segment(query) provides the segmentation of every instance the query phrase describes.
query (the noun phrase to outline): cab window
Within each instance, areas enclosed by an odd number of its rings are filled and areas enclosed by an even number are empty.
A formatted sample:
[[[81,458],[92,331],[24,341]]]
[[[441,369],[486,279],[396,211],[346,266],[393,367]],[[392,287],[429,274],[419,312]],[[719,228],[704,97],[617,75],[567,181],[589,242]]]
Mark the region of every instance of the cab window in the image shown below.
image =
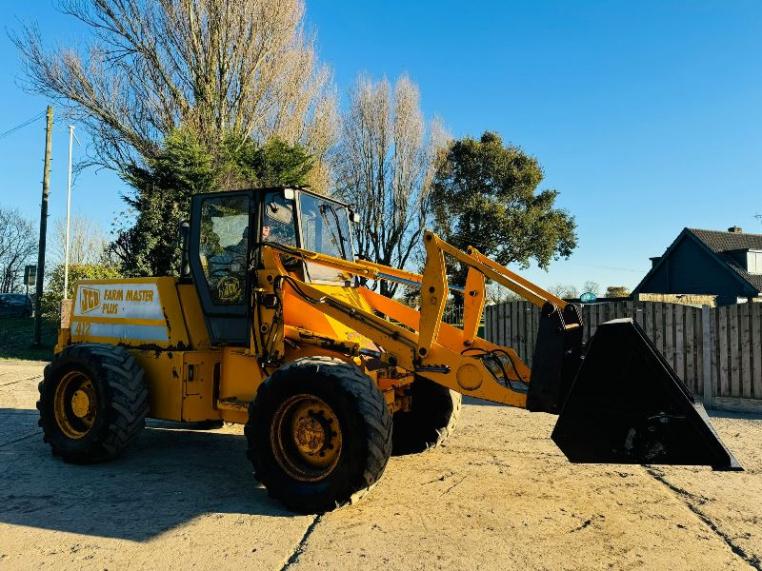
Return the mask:
[[[333,202],[304,193],[299,193],[301,213],[301,230],[303,242],[303,248],[331,256],[352,261],[353,257],[351,247],[348,213],[345,207]],[[329,283],[346,283],[351,280],[350,276],[338,270],[307,261],[307,273],[311,281]]]
[[[244,303],[246,278],[249,262],[248,258],[249,246],[249,197],[240,195],[229,197],[219,196],[203,200],[201,211],[200,243],[199,252],[201,265],[212,302],[219,305],[235,305]]]
[[[310,250],[326,254],[335,257],[352,260],[351,249],[349,243],[349,229],[347,215],[343,207],[326,200],[320,199],[311,195],[300,194],[301,208],[302,233],[304,241],[304,248]]]
[[[266,193],[264,197],[262,225],[261,232],[261,242],[273,242],[290,246],[297,246],[296,238],[295,215],[294,202],[284,197],[281,191]]]

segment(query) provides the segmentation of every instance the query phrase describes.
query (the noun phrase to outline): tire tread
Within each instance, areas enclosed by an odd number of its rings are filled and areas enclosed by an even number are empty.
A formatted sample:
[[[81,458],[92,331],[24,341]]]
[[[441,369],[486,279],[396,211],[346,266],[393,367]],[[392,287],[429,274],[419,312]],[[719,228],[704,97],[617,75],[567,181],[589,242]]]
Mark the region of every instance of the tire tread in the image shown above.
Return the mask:
[[[256,446],[255,429],[253,419],[260,413],[258,403],[266,402],[279,383],[287,382],[292,375],[318,375],[327,377],[323,382],[333,382],[343,391],[350,394],[364,423],[367,457],[363,459],[362,484],[358,489],[354,489],[344,497],[334,498],[334,508],[354,503],[373,488],[382,475],[392,451],[392,418],[382,393],[377,388],[374,382],[357,367],[340,359],[324,356],[317,356],[298,359],[278,369],[259,387],[256,398],[250,403],[249,418],[244,430],[249,444],[247,455],[254,467],[255,476],[267,486],[269,494],[299,512],[326,512],[325,498],[318,498],[312,503],[295,504],[293,499],[282,493],[280,486],[268,486],[269,472],[268,467],[261,464],[261,456]]]
[[[123,347],[99,344],[80,344],[67,347],[45,368],[44,379],[39,386],[40,399],[36,404],[41,413],[38,423],[43,428],[44,440],[51,444],[54,455],[60,456],[66,461],[76,463],[93,463],[112,459],[120,454],[137,436],[145,426],[145,419],[149,410],[148,390],[144,378],[144,372],[134,357]],[[55,378],[58,365],[64,362],[75,365],[78,363],[100,373],[110,401],[107,406],[108,420],[93,444],[87,452],[73,453],[57,446],[51,434],[58,429],[52,416],[42,412],[48,406],[45,402],[45,384],[57,382]]]

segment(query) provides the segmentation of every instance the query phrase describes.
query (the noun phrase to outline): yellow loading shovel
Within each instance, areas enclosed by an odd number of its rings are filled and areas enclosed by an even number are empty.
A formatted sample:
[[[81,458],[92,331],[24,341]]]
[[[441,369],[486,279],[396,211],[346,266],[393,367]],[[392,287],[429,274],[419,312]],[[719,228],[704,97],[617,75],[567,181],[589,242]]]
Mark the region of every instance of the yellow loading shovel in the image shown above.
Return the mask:
[[[527,403],[528,410],[560,414],[551,437],[571,462],[582,463],[606,463],[708,465],[717,470],[742,470],[741,466],[721,441],[711,424],[702,404],[696,402],[691,391],[677,375],[639,325],[631,319],[618,319],[601,324],[582,352],[582,322],[577,308],[570,305],[560,311],[548,303],[542,310]]]

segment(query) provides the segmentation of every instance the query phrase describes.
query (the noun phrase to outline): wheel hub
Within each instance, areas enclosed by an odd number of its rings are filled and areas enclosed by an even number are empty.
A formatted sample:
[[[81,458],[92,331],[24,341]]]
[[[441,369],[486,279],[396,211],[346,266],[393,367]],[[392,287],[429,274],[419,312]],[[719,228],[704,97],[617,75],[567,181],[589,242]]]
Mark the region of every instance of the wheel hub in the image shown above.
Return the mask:
[[[342,439],[338,418],[329,405],[322,400],[312,395],[303,394],[294,396],[286,400],[278,409],[273,418],[271,440],[275,457],[282,468],[291,476],[302,481],[317,481],[329,475],[337,465],[341,451]]]
[[[90,409],[90,400],[88,394],[84,391],[78,388],[74,393],[71,399],[71,407],[72,411],[77,418],[84,418],[87,416]]]
[[[75,370],[69,372],[62,377],[55,390],[54,399],[54,415],[56,423],[65,436],[72,439],[79,439],[87,435],[94,424],[96,416],[96,407],[97,397],[94,385],[89,377],[83,371]]]
[[[296,423],[295,434],[295,440],[299,451],[305,454],[313,454],[318,453],[324,447],[326,440],[326,431],[318,420],[314,418],[299,418]]]

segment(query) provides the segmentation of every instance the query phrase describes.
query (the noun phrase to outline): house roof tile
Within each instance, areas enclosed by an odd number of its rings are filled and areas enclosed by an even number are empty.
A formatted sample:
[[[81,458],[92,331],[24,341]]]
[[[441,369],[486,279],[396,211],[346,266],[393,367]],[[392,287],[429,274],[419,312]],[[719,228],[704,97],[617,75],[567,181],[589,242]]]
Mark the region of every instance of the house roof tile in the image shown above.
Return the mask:
[[[762,234],[727,232],[697,229],[687,228],[690,232],[723,260],[732,269],[744,279],[756,288],[758,292],[762,292],[762,275],[749,274],[730,253],[740,250],[762,250]]]

